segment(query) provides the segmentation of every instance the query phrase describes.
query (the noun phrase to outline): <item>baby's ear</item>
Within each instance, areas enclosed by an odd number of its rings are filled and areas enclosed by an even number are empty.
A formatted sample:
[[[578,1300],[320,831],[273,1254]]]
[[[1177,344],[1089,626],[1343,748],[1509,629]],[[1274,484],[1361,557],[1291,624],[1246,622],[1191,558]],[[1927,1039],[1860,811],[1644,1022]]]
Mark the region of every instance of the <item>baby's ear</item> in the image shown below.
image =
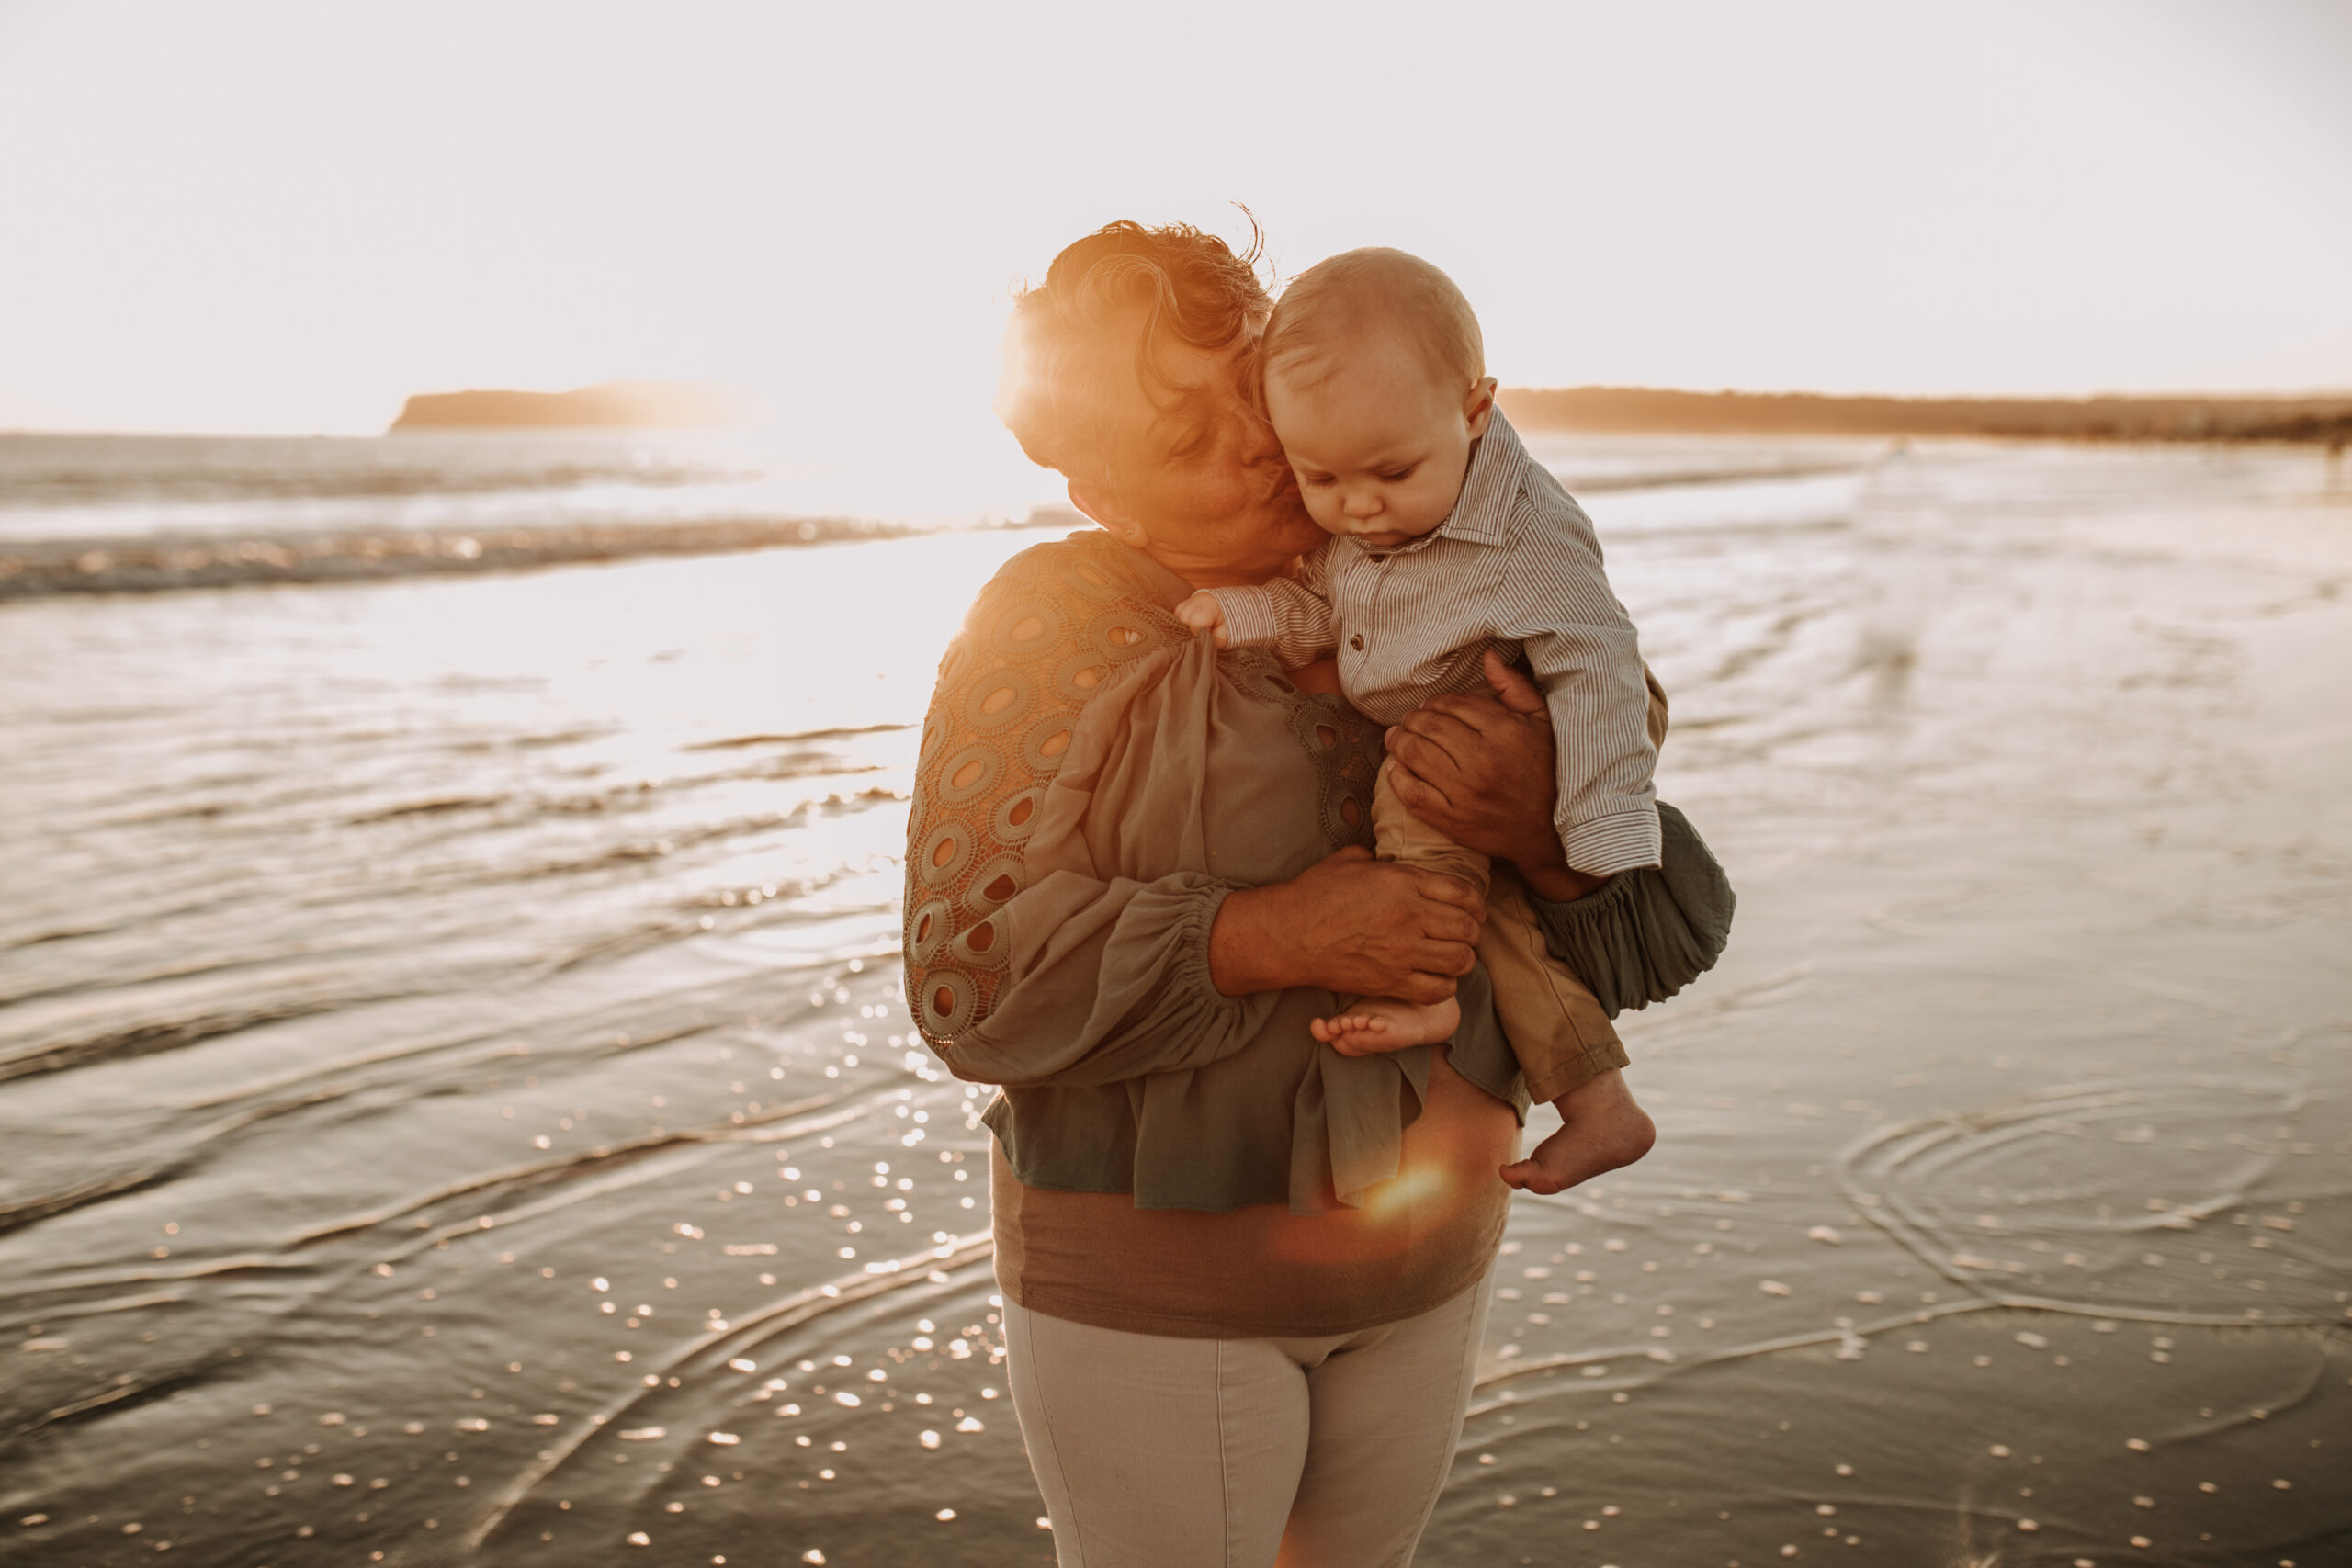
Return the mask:
[[[1469,434],[1473,440],[1482,437],[1495,410],[1498,383],[1493,377],[1484,377],[1474,382],[1465,396],[1464,412]]]

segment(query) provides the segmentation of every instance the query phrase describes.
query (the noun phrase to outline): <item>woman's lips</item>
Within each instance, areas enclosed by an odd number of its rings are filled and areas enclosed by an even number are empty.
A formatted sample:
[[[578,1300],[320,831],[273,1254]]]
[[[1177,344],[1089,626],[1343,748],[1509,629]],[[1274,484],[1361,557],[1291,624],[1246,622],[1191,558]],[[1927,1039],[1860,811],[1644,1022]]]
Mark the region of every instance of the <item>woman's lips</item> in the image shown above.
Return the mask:
[[[1264,485],[1263,497],[1270,503],[1284,502],[1301,505],[1295,474],[1286,462],[1277,461],[1261,465],[1261,475]]]
[[[1286,463],[1272,465],[1261,504],[1266,515],[1281,519],[1291,526],[1297,538],[1297,549],[1303,553],[1323,536],[1323,531],[1306,509],[1294,475]]]

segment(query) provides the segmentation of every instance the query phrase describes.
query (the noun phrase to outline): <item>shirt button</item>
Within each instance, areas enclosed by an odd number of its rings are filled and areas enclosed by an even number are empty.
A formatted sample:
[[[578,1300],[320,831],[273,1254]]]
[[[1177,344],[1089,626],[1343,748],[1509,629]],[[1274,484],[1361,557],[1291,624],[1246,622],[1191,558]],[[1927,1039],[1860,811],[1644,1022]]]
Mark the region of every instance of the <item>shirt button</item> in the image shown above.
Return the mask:
[[[1374,554],[1369,557],[1369,560],[1374,564],[1379,564],[1384,563],[1387,558],[1385,554]]]
[[[1364,645],[1364,639],[1361,634],[1352,635],[1350,640],[1351,649],[1358,651],[1363,650]]]

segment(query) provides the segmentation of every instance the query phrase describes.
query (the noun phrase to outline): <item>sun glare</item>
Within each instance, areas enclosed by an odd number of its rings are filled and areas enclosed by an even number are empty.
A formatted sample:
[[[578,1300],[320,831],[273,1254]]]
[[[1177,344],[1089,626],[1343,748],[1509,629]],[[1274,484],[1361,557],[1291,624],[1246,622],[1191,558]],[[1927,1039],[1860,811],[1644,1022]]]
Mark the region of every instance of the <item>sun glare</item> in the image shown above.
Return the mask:
[[[876,423],[928,435],[984,426],[1006,294],[1071,235],[1118,215],[1241,230],[1237,200],[1259,213],[1283,271],[1369,242],[1434,258],[1472,295],[1505,382],[2005,392],[2334,386],[2352,358],[2352,306],[2330,260],[2351,252],[2352,115],[2324,63],[2345,58],[2342,19],[2282,9],[2240,27],[2127,6],[1635,10],[1502,5],[1472,32],[1421,28],[1409,8],[1221,7],[933,12],[911,28],[881,13],[739,6],[634,13],[522,4],[374,9],[244,4],[153,11],[130,28],[86,6],[15,6],[0,16],[0,198],[23,243],[0,253],[0,427],[377,432],[412,394],[490,387],[556,391],[633,377],[744,388],[804,445],[821,447]],[[1375,103],[1409,97],[1419,113],[1331,114],[1328,83]]]

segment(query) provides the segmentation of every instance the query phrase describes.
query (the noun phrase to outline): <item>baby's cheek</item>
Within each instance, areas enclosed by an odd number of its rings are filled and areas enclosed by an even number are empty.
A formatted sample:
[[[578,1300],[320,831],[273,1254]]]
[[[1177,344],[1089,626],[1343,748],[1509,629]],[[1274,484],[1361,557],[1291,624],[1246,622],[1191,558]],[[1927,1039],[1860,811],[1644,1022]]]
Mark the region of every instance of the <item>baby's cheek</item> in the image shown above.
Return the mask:
[[[1328,532],[1343,536],[1351,532],[1340,501],[1332,490],[1302,490],[1302,495],[1310,516],[1315,523]]]
[[[1401,497],[1392,503],[1397,521],[1395,525],[1400,532],[1417,536],[1430,532],[1444,521],[1453,509],[1456,495],[1444,490],[1433,487],[1417,491],[1409,496]]]

